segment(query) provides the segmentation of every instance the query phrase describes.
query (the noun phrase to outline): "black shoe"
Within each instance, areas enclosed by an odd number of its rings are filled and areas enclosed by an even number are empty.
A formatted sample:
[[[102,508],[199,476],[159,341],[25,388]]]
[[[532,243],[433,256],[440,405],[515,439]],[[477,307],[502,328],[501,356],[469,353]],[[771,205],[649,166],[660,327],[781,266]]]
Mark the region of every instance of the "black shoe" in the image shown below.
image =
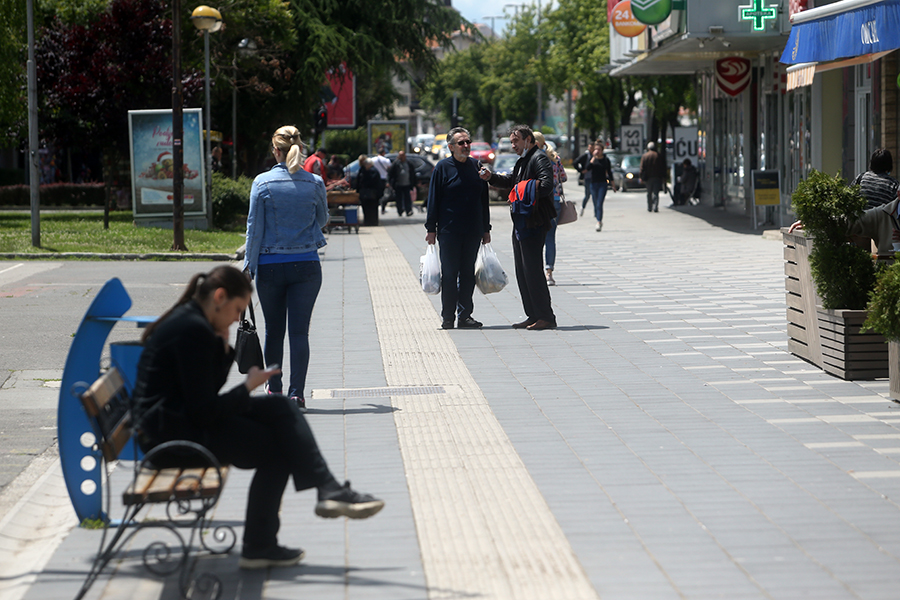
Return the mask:
[[[407,211],[406,215],[411,217],[412,215],[413,217],[413,211],[409,210],[411,211]]]
[[[556,321],[538,320],[527,327],[527,330],[536,331],[554,329],[557,327]]]
[[[363,519],[375,515],[384,507],[384,501],[377,499],[370,495],[357,492],[350,487],[350,482],[346,481],[344,485],[334,490],[326,492],[320,489],[318,501],[315,508],[316,515],[325,518],[333,518],[344,516],[354,519]]]
[[[470,316],[463,319],[460,319],[457,324],[457,327],[461,329],[468,328],[477,329],[482,327],[483,323],[479,322]]]
[[[533,324],[538,320],[535,319],[525,319],[527,320],[511,325],[515,329],[523,329],[527,328]]]
[[[296,403],[301,413],[306,413],[307,409],[305,399],[295,396],[290,399]]]
[[[454,327],[454,322],[451,318],[450,320],[443,320],[441,326],[441,328],[446,330],[449,329],[453,329]]]
[[[280,546],[274,547],[259,551],[244,549],[239,560],[239,567],[243,569],[261,569],[273,567],[286,567],[298,564],[305,557],[305,552],[301,549],[293,549]]]

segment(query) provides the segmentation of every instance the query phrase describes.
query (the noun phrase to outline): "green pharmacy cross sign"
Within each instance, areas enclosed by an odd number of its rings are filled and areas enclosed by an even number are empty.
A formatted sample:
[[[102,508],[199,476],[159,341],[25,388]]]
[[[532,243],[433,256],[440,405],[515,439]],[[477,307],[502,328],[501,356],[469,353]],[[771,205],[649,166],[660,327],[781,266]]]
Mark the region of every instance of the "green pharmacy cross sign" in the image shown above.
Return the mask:
[[[765,6],[765,0],[752,0],[751,5],[739,5],[739,20],[752,21],[752,27],[754,31],[763,31],[765,28],[765,20],[775,20],[777,13],[776,6]]]

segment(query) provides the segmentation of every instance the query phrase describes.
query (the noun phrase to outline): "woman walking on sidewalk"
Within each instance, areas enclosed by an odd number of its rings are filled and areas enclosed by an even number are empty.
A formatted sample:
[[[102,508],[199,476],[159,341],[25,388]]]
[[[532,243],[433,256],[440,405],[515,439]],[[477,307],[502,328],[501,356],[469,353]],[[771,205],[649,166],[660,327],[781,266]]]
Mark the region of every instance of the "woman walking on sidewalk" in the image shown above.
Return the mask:
[[[534,132],[535,140],[538,147],[543,150],[551,162],[553,169],[553,202],[557,215],[560,215],[561,205],[564,198],[563,184],[567,181],[567,175],[558,155],[546,142],[544,135],[540,132]],[[546,281],[549,286],[555,286],[553,275],[556,255],[556,245],[555,236],[558,224],[558,216],[552,220],[546,239],[545,246]]]
[[[597,222],[596,229],[598,232],[602,230],[603,212],[603,206],[608,189],[610,183],[613,179],[610,160],[604,154],[603,144],[598,143],[595,147],[593,156],[589,164],[591,172],[591,181],[595,218]]]
[[[251,397],[249,393],[280,372],[277,367],[264,370],[252,366],[244,382],[229,391],[219,394],[234,360],[234,349],[229,346],[230,328],[251,302],[252,284],[246,275],[232,266],[220,266],[207,273],[195,274],[178,302],[145,330],[134,395],[134,418],[138,442],[145,452],[170,440],[187,440],[206,446],[221,463],[255,471],[249,490],[240,567],[261,568],[295,565],[305,556],[302,550],[277,545],[281,500],[288,481],[292,476],[296,491],[318,488],[317,516],[365,518],[380,512],[385,502],[338,483],[324,461],[309,425],[294,401],[277,394]],[[178,464],[179,456],[161,457],[159,467]]]
[[[317,249],[327,245],[322,230],[328,219],[326,188],[321,178],[302,169],[303,160],[300,131],[292,126],[283,126],[272,137],[272,151],[278,163],[271,170],[256,177],[252,185],[247,223],[246,246],[244,267],[257,282],[257,289],[265,320],[265,361],[267,365],[282,364],[284,337],[287,329],[290,343],[290,381],[287,395],[296,402],[302,412],[307,411],[304,393],[310,353],[309,344],[309,327],[312,313],[322,282],[322,273]],[[269,393],[281,393],[283,389],[282,375],[279,370],[269,379],[268,388]]]

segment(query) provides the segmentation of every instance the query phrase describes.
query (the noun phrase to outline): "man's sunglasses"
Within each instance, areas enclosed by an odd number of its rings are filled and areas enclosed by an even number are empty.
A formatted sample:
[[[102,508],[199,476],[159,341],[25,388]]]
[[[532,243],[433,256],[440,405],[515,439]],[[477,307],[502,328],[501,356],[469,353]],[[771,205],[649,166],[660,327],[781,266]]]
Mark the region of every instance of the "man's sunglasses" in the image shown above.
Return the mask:
[[[455,145],[471,145],[471,140],[459,140],[455,142]]]

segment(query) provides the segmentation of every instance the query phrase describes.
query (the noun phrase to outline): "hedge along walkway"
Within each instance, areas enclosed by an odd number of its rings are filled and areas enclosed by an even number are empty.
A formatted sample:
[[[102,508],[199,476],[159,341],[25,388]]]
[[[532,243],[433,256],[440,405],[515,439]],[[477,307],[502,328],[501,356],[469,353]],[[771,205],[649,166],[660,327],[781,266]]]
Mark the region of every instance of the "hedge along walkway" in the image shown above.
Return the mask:
[[[39,253],[0,253],[0,260],[65,259],[112,260],[197,260],[229,262],[243,260],[243,251],[233,254],[178,252],[144,253],[95,253],[83,252]]]

